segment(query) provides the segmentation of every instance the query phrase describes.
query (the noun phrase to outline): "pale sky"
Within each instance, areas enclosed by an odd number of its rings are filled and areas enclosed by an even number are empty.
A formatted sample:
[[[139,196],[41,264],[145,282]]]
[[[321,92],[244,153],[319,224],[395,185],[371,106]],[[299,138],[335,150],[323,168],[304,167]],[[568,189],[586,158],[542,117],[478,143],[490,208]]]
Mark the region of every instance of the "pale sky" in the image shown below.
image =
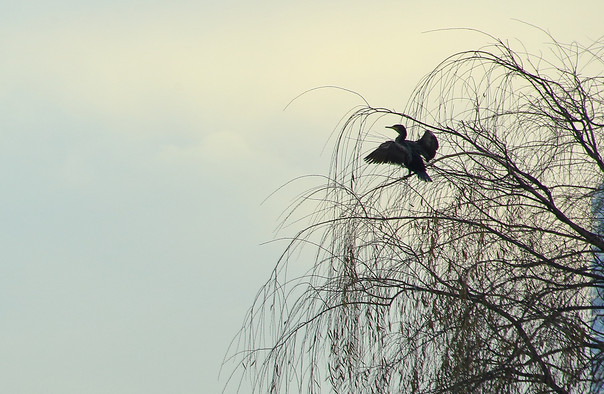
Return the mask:
[[[603,36],[604,1],[510,1],[506,2],[392,1],[132,1],[22,0],[0,5],[0,203],[1,242],[0,287],[0,393],[101,394],[219,393],[224,383],[217,375],[224,355],[258,289],[265,282],[285,243],[260,244],[273,239],[279,216],[301,189],[293,185],[261,204],[272,191],[298,175],[327,173],[331,150],[330,133],[347,110],[361,101],[340,91],[320,90],[304,96],[282,111],[289,101],[305,90],[322,85],[336,85],[362,93],[372,105],[401,110],[418,80],[451,53],[490,44],[485,36],[468,31],[424,32],[435,29],[469,27],[545,51],[546,35],[514,18],[540,26],[564,42],[575,40],[585,43]],[[374,135],[388,136],[381,128]],[[295,228],[279,234],[293,235]]]

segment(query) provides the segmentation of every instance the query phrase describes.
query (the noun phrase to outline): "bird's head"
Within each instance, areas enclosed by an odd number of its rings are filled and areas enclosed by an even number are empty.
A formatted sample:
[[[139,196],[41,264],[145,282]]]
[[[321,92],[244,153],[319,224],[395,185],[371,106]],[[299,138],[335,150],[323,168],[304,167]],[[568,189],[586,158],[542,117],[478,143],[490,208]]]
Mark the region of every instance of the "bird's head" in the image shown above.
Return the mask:
[[[391,126],[386,126],[386,128],[389,128],[394,130],[397,131],[402,138],[402,139],[406,138],[407,132],[405,126],[400,124],[396,124]]]

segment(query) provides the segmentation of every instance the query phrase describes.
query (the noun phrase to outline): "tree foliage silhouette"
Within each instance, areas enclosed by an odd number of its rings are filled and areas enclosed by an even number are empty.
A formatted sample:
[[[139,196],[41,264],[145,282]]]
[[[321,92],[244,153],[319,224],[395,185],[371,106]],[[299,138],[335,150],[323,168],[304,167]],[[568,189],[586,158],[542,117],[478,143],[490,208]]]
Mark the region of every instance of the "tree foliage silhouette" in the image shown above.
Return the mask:
[[[419,83],[403,113],[367,105],[354,111],[343,124],[337,138],[331,171],[324,184],[305,193],[285,219],[304,228],[292,238],[270,279],[259,292],[237,342],[238,370],[251,377],[257,390],[273,392],[320,392],[326,388],[337,393],[434,392],[557,392],[584,391],[603,382],[592,370],[601,363],[602,335],[592,324],[593,316],[601,316],[601,308],[593,303],[594,291],[601,289],[604,277],[594,259],[594,250],[604,250],[604,240],[593,218],[604,173],[604,162],[600,150],[604,136],[604,78],[600,75],[604,46],[597,42],[587,47],[553,41],[546,57],[515,51],[505,42],[497,40],[488,48],[458,53],[443,61]],[[411,135],[419,137],[426,128],[437,134],[441,147],[435,159],[427,166],[434,183],[419,182],[397,166],[368,166],[361,158],[381,141],[374,132],[393,122],[405,123]],[[290,279],[286,274],[296,255],[314,250],[312,270]]]

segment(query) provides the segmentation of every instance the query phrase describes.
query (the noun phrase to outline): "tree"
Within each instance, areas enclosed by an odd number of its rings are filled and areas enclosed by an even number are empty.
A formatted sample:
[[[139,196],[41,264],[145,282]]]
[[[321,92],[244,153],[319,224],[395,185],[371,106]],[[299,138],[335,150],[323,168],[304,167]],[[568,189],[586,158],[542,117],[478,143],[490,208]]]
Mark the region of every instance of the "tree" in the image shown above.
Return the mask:
[[[593,251],[604,250],[603,233],[593,217],[604,213],[599,204],[604,162],[599,149],[604,139],[604,77],[584,74],[592,68],[601,73],[603,45],[599,42],[587,47],[553,41],[548,57],[514,51],[509,44],[496,39],[491,47],[454,54],[442,62],[419,83],[403,113],[367,105],[355,111],[343,125],[337,139],[331,172],[323,186],[308,191],[288,216],[293,223],[296,211],[311,221],[290,242],[269,281],[259,292],[239,339],[238,367],[253,379],[259,391],[286,392],[289,387],[301,392],[373,393],[400,392],[585,392],[604,384],[599,365],[604,362],[602,325],[592,323],[602,320],[602,302],[594,302],[594,294],[602,290],[604,275]],[[430,128],[439,138],[441,149],[428,168],[434,183],[419,182],[396,166],[368,166],[361,158],[379,142],[371,136],[383,121],[403,120],[413,136]],[[312,270],[291,280],[285,274],[301,248],[314,250]]]

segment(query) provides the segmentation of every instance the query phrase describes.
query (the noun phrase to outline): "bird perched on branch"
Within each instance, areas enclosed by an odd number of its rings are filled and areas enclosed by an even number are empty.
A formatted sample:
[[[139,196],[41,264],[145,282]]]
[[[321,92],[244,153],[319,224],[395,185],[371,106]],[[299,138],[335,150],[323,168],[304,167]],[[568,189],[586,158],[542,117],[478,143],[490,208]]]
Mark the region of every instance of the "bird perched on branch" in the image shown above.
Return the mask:
[[[399,164],[407,168],[411,172],[416,173],[420,179],[430,182],[432,181],[426,172],[426,168],[422,156],[427,161],[431,160],[435,155],[438,148],[438,141],[435,135],[431,131],[426,130],[423,136],[417,141],[406,141],[407,133],[405,126],[398,124],[391,126],[385,126],[398,132],[398,137],[393,141],[387,141],[382,144],[364,159],[367,163],[380,163]]]

